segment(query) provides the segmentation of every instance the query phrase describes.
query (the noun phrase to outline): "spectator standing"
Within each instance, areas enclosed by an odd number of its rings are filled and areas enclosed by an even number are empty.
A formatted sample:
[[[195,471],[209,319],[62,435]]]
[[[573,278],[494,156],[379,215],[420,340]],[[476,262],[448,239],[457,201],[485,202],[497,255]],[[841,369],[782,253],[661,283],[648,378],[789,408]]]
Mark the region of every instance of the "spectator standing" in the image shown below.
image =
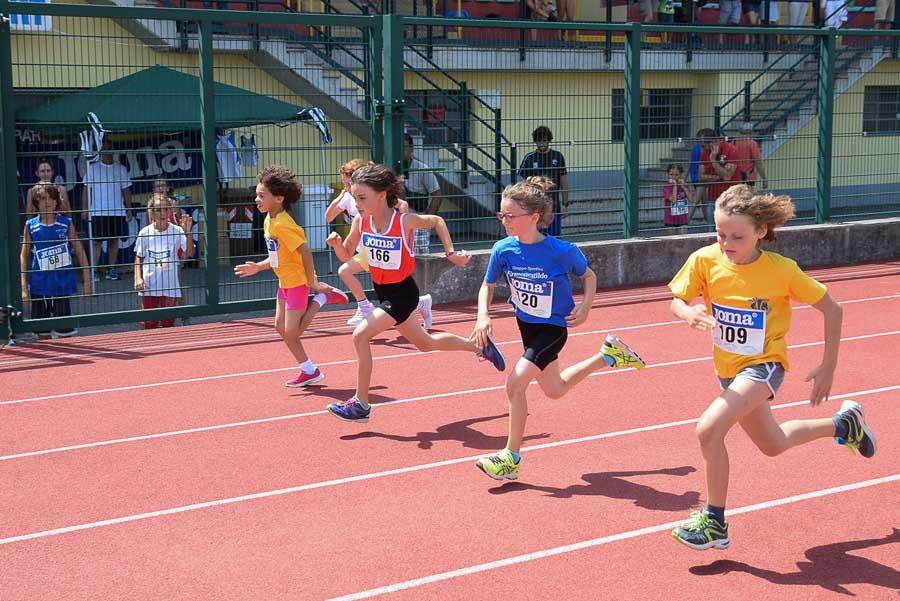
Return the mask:
[[[699,177],[701,181],[708,183],[708,201],[714,205],[719,195],[732,186],[740,182],[740,175],[737,169],[738,152],[736,147],[718,135],[705,143],[699,170]],[[710,207],[711,214],[714,207]]]
[[[20,255],[20,267],[23,302],[31,303],[31,318],[36,319],[71,316],[70,297],[77,293],[76,270],[71,259],[74,252],[81,266],[87,266],[87,260],[82,246],[75,233],[71,218],[62,215],[60,209],[61,199],[57,185],[41,185],[32,189],[32,198],[37,204],[37,215],[27,220],[23,233],[23,242]],[[89,270],[83,267],[83,296],[89,296],[92,292]],[[71,336],[78,332],[73,329],[56,329],[50,332],[51,337]]]
[[[132,183],[129,177],[127,168],[116,161],[109,138],[103,138],[100,160],[89,164],[84,179],[84,192],[83,205],[87,208],[89,219],[92,248],[92,260],[99,261],[102,241],[108,241],[108,255],[112,261],[117,255],[119,239],[127,236],[126,209],[130,204]],[[120,279],[115,265],[111,265],[106,277],[111,280]]]
[[[705,128],[698,131],[696,135],[696,142],[692,149],[691,160],[689,170],[689,180],[693,187],[693,207],[689,216],[689,222],[699,207],[702,214],[704,222],[712,223],[712,215],[707,213],[707,199],[708,191],[706,182],[700,182],[699,169],[701,160],[701,156],[707,145],[709,140],[715,137],[715,132],[711,129]]]
[[[412,136],[408,133],[404,135],[403,160],[403,179],[404,191],[409,207],[413,212],[421,214],[438,214],[442,201],[440,187],[437,178],[428,165],[414,157],[414,149]],[[422,254],[430,252],[430,230],[417,230],[415,235],[414,252]]]
[[[54,185],[57,189],[60,197],[59,208],[59,213],[65,216],[72,218],[71,205],[64,185],[56,184],[54,181],[55,171],[49,159],[45,158],[40,158],[35,170],[35,175],[37,178],[37,183],[27,191],[26,200],[26,206],[29,213],[28,217],[32,217],[38,213],[37,203],[34,198],[34,194],[38,187],[48,184]]]
[[[752,187],[759,180],[761,189],[767,189],[768,185],[765,173],[765,169],[759,145],[752,137],[753,123],[742,123],[741,128],[741,136],[734,142],[737,149],[739,180]]]
[[[789,0],[788,6],[789,8],[789,27],[800,27],[806,25],[806,18],[809,4],[809,0]]]
[[[723,27],[730,25],[739,25],[742,13],[742,4],[741,0],[719,0],[719,11],[718,24]],[[720,45],[724,44],[724,33],[719,33],[718,40]]]
[[[896,16],[896,0],[876,0],[875,21],[875,29],[891,29],[893,26],[893,22]]]
[[[536,149],[523,158],[518,171],[519,178],[524,180],[530,177],[543,176],[555,183],[556,188],[549,191],[553,204],[553,219],[546,231],[552,236],[557,237],[561,234],[561,219],[568,217],[568,195],[569,191],[566,162],[562,153],[549,147],[553,138],[551,130],[547,126],[541,125],[534,130],[532,136]]]
[[[169,223],[168,216],[173,207],[171,201],[163,195],[152,195],[148,205],[150,224],[140,231],[135,242],[134,288],[140,293],[142,309],[175,307],[182,295],[178,271],[181,258],[193,254],[193,238],[184,234],[191,231],[192,220],[189,215],[182,215],[180,225]],[[175,318],[160,319],[144,321],[144,329],[174,326]]]
[[[667,168],[668,182],[661,188],[664,204],[664,227],[669,228],[677,228],[676,233],[687,233],[687,226],[689,222],[689,205],[691,196],[689,188],[683,179],[683,174],[681,166],[677,164],[670,164]]]

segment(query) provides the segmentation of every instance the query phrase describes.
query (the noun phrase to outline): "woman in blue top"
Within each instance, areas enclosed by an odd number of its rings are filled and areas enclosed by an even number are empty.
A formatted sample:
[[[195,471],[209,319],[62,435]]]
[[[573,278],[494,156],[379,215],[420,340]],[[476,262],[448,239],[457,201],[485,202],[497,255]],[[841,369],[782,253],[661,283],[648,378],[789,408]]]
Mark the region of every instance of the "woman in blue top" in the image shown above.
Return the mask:
[[[69,316],[71,312],[69,297],[77,294],[76,269],[73,264],[72,255],[74,253],[81,268],[84,285],[83,295],[91,295],[91,281],[89,271],[83,267],[89,265],[83,248],[77,237],[70,218],[60,214],[61,208],[61,195],[56,185],[35,185],[33,196],[38,214],[26,222],[23,234],[23,243],[20,256],[20,266],[23,302],[31,302],[31,318],[38,319]],[[54,329],[51,334],[55,337],[74,335],[75,329]]]
[[[492,330],[489,309],[495,285],[502,275],[506,277],[525,351],[508,377],[506,386],[510,410],[509,434],[506,449],[478,460],[477,467],[494,480],[518,478],[520,461],[519,454],[527,418],[526,388],[535,379],[548,398],[560,398],[599,366],[644,368],[644,362],[616,336],[608,335],[598,353],[560,372],[557,358],[567,339],[567,327],[580,325],[586,321],[596,289],[596,275],[587,265],[585,255],[573,244],[541,233],[538,229],[553,220],[553,202],[546,192],[549,182],[544,178],[530,178],[510,186],[503,191],[498,217],[509,235],[494,245],[478,299],[478,316],[474,334],[478,348],[486,344]],[[575,305],[568,277],[570,273],[583,279],[584,297],[580,304]]]

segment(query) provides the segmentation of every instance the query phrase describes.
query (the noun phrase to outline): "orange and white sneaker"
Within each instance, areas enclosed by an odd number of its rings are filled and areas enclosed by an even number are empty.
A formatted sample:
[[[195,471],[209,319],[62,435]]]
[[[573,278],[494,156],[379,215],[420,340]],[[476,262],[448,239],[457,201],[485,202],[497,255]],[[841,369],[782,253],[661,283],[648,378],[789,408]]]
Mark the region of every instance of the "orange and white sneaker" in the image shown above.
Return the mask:
[[[349,300],[346,294],[342,291],[328,284],[320,282],[321,286],[327,289],[325,293],[326,297],[325,304],[342,305],[347,304]]]

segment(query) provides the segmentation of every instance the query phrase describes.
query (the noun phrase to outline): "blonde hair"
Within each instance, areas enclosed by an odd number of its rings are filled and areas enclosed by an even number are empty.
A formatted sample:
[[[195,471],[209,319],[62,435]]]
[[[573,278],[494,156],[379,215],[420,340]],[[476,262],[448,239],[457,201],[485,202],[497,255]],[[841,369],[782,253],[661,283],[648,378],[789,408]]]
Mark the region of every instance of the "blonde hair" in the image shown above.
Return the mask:
[[[776,240],[774,228],[781,226],[795,215],[795,206],[790,197],[785,195],[777,196],[769,193],[765,194],[755,194],[751,188],[743,183],[731,187],[721,194],[718,198],[715,205],[716,211],[720,211],[726,215],[744,215],[753,222],[754,226],[758,229],[766,227],[767,231],[763,240],[771,242]]]
[[[502,193],[502,199],[512,201],[528,212],[541,215],[537,225],[548,226],[553,222],[553,202],[547,191],[553,186],[553,182],[549,178],[537,176],[528,178],[524,181],[507,186]],[[531,180],[541,180],[540,184]]]

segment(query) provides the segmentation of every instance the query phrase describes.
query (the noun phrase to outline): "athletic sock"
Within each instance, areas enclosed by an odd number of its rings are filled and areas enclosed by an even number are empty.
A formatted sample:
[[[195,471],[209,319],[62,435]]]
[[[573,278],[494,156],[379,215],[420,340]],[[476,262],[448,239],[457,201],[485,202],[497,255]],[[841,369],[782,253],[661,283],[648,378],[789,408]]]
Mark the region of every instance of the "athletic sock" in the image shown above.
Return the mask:
[[[303,373],[309,375],[314,374],[317,368],[310,360],[308,360],[298,365]]]
[[[372,305],[371,301],[367,299],[360,301],[358,301],[358,306],[363,307],[367,307]]]
[[[370,407],[370,405],[366,402],[362,400],[357,397],[354,397],[360,404],[364,409],[369,409]]]
[[[514,463],[518,464],[520,460],[520,454],[517,452],[510,450],[510,453],[512,456]]]
[[[725,507],[715,507],[707,504],[703,511],[703,513],[712,518],[716,520],[721,524],[725,524]]]
[[[845,420],[841,418],[840,413],[832,417],[835,429],[835,437],[846,441],[849,436],[849,425]]]
[[[612,357],[608,355],[603,354],[602,356],[603,360],[607,365],[609,367],[614,367],[615,365],[615,359]]]
[[[327,298],[325,293],[317,293],[313,298],[313,302],[315,302],[320,305],[320,307],[325,305],[326,303],[326,298]]]

